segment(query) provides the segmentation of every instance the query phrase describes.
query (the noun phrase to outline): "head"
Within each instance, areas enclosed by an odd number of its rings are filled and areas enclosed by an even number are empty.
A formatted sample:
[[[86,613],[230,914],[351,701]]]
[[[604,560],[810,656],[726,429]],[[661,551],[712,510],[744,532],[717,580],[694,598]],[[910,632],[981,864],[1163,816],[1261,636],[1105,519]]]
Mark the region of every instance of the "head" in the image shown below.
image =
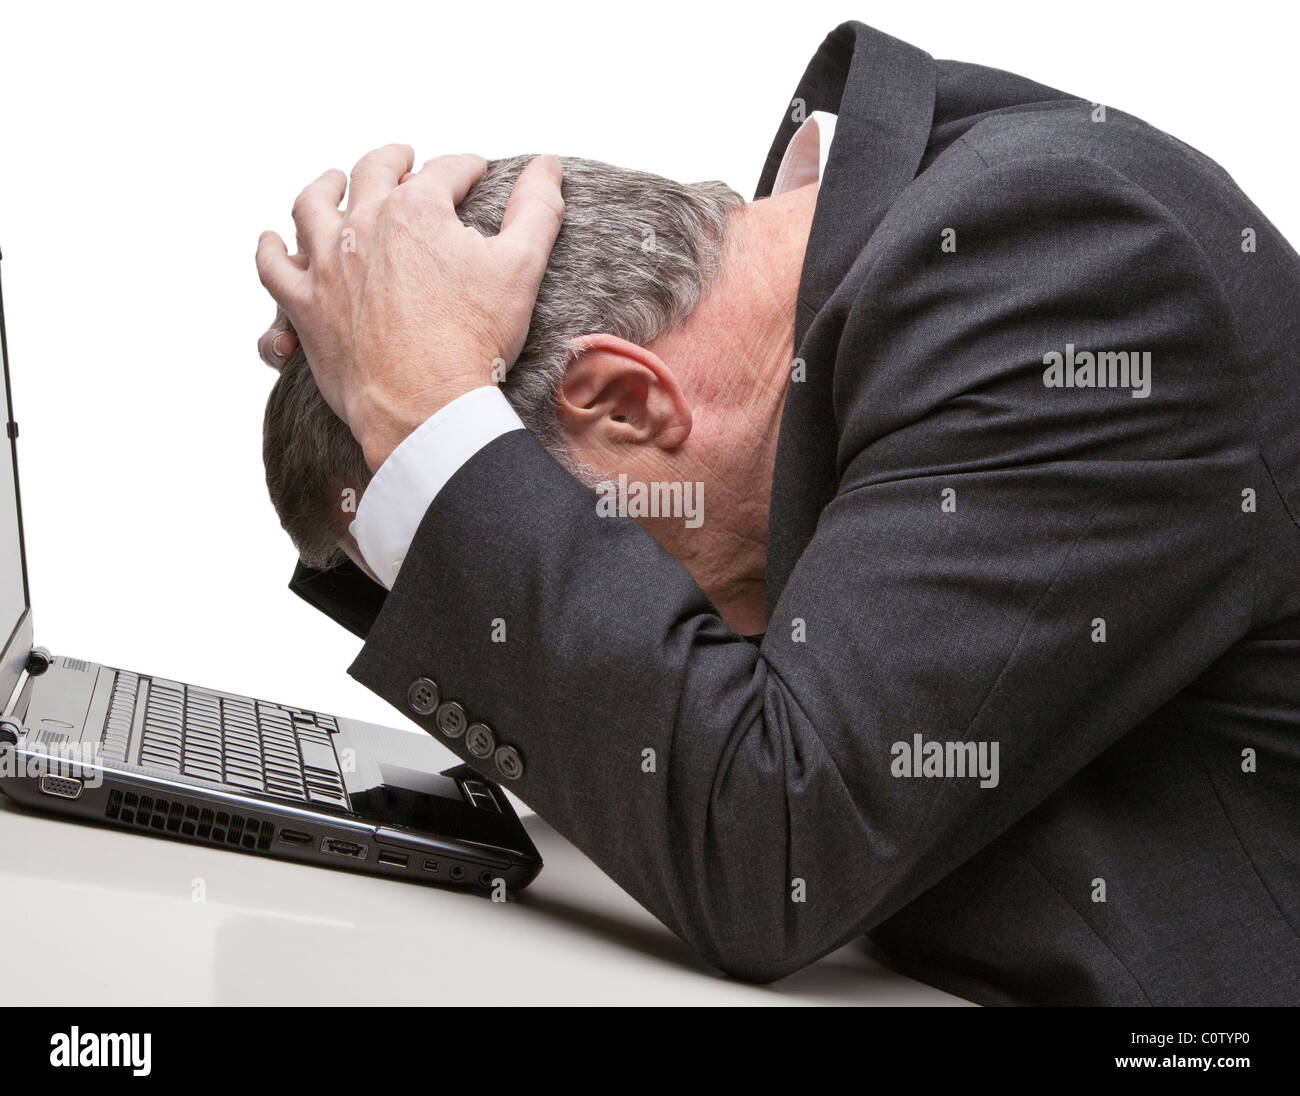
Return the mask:
[[[564,225],[548,261],[524,347],[501,387],[526,426],[576,479],[599,492],[611,479],[650,484],[686,484],[693,506],[708,497],[708,515],[641,517],[634,506],[625,506],[711,590],[710,560],[735,559],[735,535],[751,541],[760,521],[727,510],[761,493],[763,540],[771,469],[766,455],[776,436],[771,414],[754,414],[755,394],[768,392],[765,340],[775,333],[789,343],[794,292],[778,291],[763,259],[768,249],[739,248],[737,236],[760,241],[765,233],[738,232],[749,206],[723,183],[680,184],[654,175],[583,159],[563,158]],[[268,487],[282,524],[307,565],[326,569],[348,556],[361,563],[347,530],[371,474],[351,433],[324,403],[300,351],[284,366],[267,402],[263,445]],[[461,220],[487,236],[497,232],[514,182],[531,157],[493,161],[457,210]],[[755,266],[742,277],[723,278],[742,251]],[[774,325],[767,316],[778,297],[780,317]],[[734,294],[717,294],[724,281],[738,287]],[[761,297],[763,318],[749,307]]]

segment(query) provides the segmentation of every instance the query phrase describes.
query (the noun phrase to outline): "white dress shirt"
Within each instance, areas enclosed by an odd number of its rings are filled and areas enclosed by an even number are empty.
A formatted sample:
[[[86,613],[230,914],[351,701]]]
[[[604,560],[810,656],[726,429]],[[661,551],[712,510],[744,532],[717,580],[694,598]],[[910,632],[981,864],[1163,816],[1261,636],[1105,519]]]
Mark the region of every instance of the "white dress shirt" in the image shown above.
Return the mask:
[[[471,390],[444,406],[401,442],[378,470],[365,490],[350,529],[361,554],[375,576],[391,588],[428,507],[452,476],[481,449],[505,432],[525,427],[499,387],[489,385]],[[812,183],[821,182],[834,133],[837,116],[826,112],[813,112],[802,124],[786,148],[771,193],[773,197]]]

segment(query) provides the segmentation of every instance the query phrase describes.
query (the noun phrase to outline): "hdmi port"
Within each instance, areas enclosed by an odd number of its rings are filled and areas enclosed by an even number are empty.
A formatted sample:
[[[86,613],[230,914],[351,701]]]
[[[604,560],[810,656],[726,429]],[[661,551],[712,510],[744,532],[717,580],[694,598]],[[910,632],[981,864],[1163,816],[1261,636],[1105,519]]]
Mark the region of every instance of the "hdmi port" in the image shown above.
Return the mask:
[[[309,834],[298,831],[285,829],[280,831],[279,840],[289,844],[300,846],[309,846],[313,840]]]

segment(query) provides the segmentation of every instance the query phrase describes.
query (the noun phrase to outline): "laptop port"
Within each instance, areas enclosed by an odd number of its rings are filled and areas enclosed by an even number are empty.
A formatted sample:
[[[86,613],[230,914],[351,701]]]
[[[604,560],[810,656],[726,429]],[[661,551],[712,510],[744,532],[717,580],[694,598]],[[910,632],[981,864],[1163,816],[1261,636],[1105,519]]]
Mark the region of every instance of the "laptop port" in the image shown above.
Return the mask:
[[[83,782],[78,779],[45,774],[40,777],[39,784],[40,791],[50,796],[74,800],[80,798],[83,791]]]
[[[406,868],[409,862],[409,858],[408,854],[396,852],[391,850],[381,850],[378,855],[377,859],[379,863],[384,865],[402,868]]]
[[[459,881],[463,879],[465,874],[464,868],[460,864],[456,864],[451,867],[449,872],[450,878],[454,881]]]
[[[298,831],[283,829],[279,835],[279,840],[285,843],[298,846],[307,846],[312,843],[312,839],[310,835],[306,833]]]
[[[321,851],[357,859],[365,859],[368,852],[367,845],[327,837],[322,840]]]
[[[426,859],[423,864],[423,870],[432,873],[438,873],[440,870],[440,862],[435,859]]]

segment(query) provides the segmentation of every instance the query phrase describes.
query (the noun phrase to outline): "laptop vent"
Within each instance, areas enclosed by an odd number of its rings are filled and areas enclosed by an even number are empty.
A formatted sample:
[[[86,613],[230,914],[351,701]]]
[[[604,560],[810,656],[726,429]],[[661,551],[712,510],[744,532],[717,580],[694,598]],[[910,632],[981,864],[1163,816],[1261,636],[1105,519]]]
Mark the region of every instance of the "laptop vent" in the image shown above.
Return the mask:
[[[34,742],[38,743],[55,745],[68,742],[71,738],[68,734],[47,729],[41,729],[34,737]]]
[[[90,668],[90,664],[85,660],[75,659],[64,657],[62,663],[65,669],[83,672],[88,672]]]
[[[272,822],[224,811],[219,811],[183,800],[158,798],[112,790],[104,816],[111,820],[149,830],[180,835],[222,845],[250,850],[265,851],[270,848],[275,827]]]

